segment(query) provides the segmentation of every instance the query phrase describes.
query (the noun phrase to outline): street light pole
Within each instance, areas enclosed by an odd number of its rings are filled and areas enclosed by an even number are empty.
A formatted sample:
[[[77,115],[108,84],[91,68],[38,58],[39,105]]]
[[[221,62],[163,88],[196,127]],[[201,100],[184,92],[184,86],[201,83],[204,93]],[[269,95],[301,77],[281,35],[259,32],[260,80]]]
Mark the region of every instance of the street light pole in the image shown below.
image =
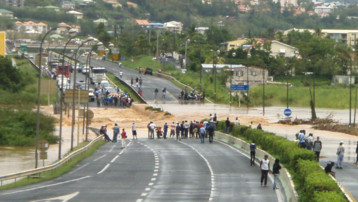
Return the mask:
[[[351,98],[352,96],[352,59],[350,56],[350,70],[349,85],[349,127],[351,127],[351,118],[352,102]]]
[[[289,72],[287,67],[286,80],[286,100],[287,110],[289,107],[289,99],[288,101],[289,93],[289,87],[288,80]]]
[[[264,70],[263,68],[262,74],[263,78],[262,76],[263,82],[263,94],[262,98],[263,108],[263,116],[265,116],[265,75],[266,65],[264,65]]]
[[[190,39],[187,39],[185,42],[185,65],[184,66],[186,70],[187,68],[187,50],[188,42],[190,42]]]
[[[73,38],[77,37],[75,36],[71,37],[70,37],[68,41],[66,43],[63,50],[62,57],[62,70],[61,85],[60,108],[60,120],[59,137],[59,147],[58,160],[60,160],[62,155],[62,131],[63,113],[63,109],[64,95],[63,90],[64,92],[64,66],[65,54],[67,46]]]
[[[39,167],[38,166],[38,143],[39,139],[40,121],[40,106],[41,96],[40,98],[41,92],[40,94],[41,89],[41,85],[42,69],[42,51],[43,43],[45,39],[48,35],[51,32],[57,29],[57,27],[55,27],[46,32],[45,34],[41,41],[40,47],[39,66],[38,86],[37,103],[37,108],[36,125],[36,129],[35,148],[35,168]]]
[[[76,81],[77,63],[77,54],[80,48],[86,43],[95,39],[91,38],[90,38],[80,44],[75,53],[74,58],[75,59],[74,70],[73,88],[72,107],[72,119],[71,136],[71,152],[73,149],[73,145],[75,121],[75,95]]]

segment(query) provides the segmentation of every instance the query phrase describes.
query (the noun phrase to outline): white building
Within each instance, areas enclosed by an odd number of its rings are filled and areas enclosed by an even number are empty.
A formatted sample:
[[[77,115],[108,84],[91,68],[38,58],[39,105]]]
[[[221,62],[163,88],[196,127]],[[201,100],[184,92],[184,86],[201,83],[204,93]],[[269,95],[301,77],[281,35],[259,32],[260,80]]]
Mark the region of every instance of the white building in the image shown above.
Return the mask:
[[[298,57],[296,58],[300,57],[299,54],[298,49],[294,47],[284,43],[274,40],[271,43],[271,51],[270,55],[275,57],[280,56],[282,56],[286,58],[289,57],[287,58]]]
[[[179,33],[182,32],[183,27],[183,23],[175,21],[172,21],[164,23],[164,29],[169,30],[167,31],[175,32]]]
[[[83,19],[83,13],[73,10],[72,10],[65,13],[72,15],[73,15],[78,19]]]
[[[36,23],[32,21],[23,22],[17,21],[15,23],[15,28],[17,32],[33,34],[39,34],[47,32],[48,29],[47,24],[40,22],[41,23]]]

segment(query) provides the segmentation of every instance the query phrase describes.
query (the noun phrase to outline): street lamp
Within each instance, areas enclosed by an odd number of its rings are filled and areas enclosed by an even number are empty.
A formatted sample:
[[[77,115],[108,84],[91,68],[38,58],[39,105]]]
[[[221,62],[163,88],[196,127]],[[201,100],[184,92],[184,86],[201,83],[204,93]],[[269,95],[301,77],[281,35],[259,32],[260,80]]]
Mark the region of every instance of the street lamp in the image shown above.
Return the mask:
[[[63,50],[62,55],[62,70],[61,85],[61,89],[60,112],[60,120],[59,137],[59,149],[58,160],[62,159],[61,158],[62,146],[62,130],[63,114],[63,110],[64,92],[64,75],[63,77],[64,70],[65,54],[67,46],[70,42],[72,39],[76,37],[76,35],[74,36],[70,36],[69,40],[66,43]],[[75,33],[75,32],[70,30],[69,34]]]
[[[40,102],[41,98],[40,95],[42,71],[42,51],[43,43],[48,34],[57,29],[57,27],[55,27],[46,32],[41,41],[40,47],[39,66],[38,86],[37,104],[37,108],[36,125],[36,129],[35,148],[35,168],[39,167],[38,166],[38,147],[40,123]]]
[[[184,66],[186,70],[187,68],[187,48],[188,44],[190,41],[190,39],[187,39],[185,42],[185,63]]]
[[[90,68],[91,58],[92,53],[95,47],[98,46],[102,46],[103,44],[102,42],[98,42],[96,45],[96,46],[93,46],[90,51],[87,57],[86,62],[86,66]],[[89,117],[89,103],[87,103],[86,109],[87,107],[86,120],[86,141],[88,141],[88,133]],[[86,78],[87,88],[89,90],[90,79],[89,78],[89,74],[90,73],[86,74]]]
[[[73,144],[74,134],[75,116],[75,93],[76,81],[77,63],[77,54],[80,48],[86,43],[94,40],[94,38],[93,37],[89,37],[88,39],[80,44],[75,52],[75,55],[74,60],[75,58],[74,71],[73,87],[72,92],[73,90],[72,105],[72,119],[71,136],[71,152],[73,149]]]
[[[232,80],[233,72],[232,65],[231,63],[230,76],[230,106],[231,108],[232,100],[232,89],[231,91]],[[233,52],[232,55],[235,59],[236,56],[236,52]]]

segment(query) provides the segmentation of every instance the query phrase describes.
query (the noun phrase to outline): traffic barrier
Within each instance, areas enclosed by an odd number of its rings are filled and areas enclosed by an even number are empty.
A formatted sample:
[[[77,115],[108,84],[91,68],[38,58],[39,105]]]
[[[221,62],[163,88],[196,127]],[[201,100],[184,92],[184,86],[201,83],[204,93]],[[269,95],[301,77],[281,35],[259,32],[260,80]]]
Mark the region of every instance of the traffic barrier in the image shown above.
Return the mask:
[[[14,180],[15,184],[16,183],[17,179],[21,179],[25,177],[29,177],[34,175],[38,175],[44,172],[53,170],[66,163],[72,159],[73,158],[81,154],[86,151],[94,144],[99,141],[103,139],[103,135],[100,135],[94,139],[88,144],[82,148],[71,153],[59,161],[58,161],[51,165],[39,168],[24,171],[10,174],[6,175],[0,176],[0,187],[2,187],[4,181]]]
[[[298,200],[298,195],[295,189],[295,187],[293,183],[291,175],[289,173],[286,168],[282,168],[279,175],[278,174],[278,178],[282,186],[283,192],[287,201],[292,202],[297,202]],[[250,144],[240,139],[223,133],[218,131],[215,131],[215,139],[233,146],[241,151],[245,152],[243,153],[249,154],[250,152]],[[275,158],[263,150],[259,149],[256,149],[256,161],[259,161],[264,158],[265,155],[269,155],[269,159],[273,166],[273,162],[275,162]]]

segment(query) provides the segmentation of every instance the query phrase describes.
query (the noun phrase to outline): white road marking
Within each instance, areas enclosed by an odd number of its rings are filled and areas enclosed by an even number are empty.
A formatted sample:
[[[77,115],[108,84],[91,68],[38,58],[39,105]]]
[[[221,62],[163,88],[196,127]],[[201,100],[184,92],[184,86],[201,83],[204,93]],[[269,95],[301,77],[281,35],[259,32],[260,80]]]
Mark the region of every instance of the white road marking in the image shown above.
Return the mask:
[[[158,174],[156,173],[154,173],[153,176],[158,176]]]
[[[229,147],[230,148],[246,157],[250,159],[250,156],[249,155],[244,153],[231,145],[224,143],[220,141],[217,141],[217,142]],[[276,194],[277,196],[278,202],[283,202],[282,198],[284,198],[284,196],[282,196],[280,191],[278,190],[276,190]],[[270,174],[268,175],[271,181],[273,182],[273,178]],[[259,163],[255,161],[255,164],[258,165],[259,165]]]
[[[108,163],[102,170],[97,173],[98,174],[100,174],[104,172],[110,165],[110,163]]]
[[[152,189],[148,187],[144,189],[146,190],[144,191],[150,191]]]
[[[156,169],[155,168],[154,172],[158,172],[160,170]]]
[[[155,166],[156,169],[159,169],[159,166]]]
[[[213,199],[213,198],[215,187],[214,173],[210,163],[209,162],[197,149],[190,145],[186,143],[182,142],[179,142],[191,148],[197,153],[198,153],[201,158],[205,161],[209,169],[211,177],[211,189],[210,194],[209,201],[212,201]]]
[[[136,202],[142,202],[144,200],[142,199],[137,199]]]
[[[113,163],[119,156],[119,154],[113,158],[110,162],[111,163]]]
[[[106,156],[106,154],[103,155],[93,160],[94,161],[96,161]]]
[[[148,194],[146,193],[142,193],[141,196],[146,196]]]
[[[75,197],[80,193],[78,192],[74,192],[74,193],[66,195],[50,198],[37,200],[29,201],[32,202],[41,202],[56,201],[66,202]]]
[[[153,186],[155,184],[153,183],[149,183],[148,186]]]
[[[156,178],[151,178],[151,181],[156,181]]]
[[[51,187],[64,184],[72,182],[79,181],[90,177],[92,176],[86,176],[84,177],[83,177],[75,179],[70,180],[57,183],[53,184],[45,185],[37,187],[21,190],[13,192],[6,193],[0,194],[1,195],[8,195],[20,193],[24,192],[31,191],[35,190],[40,189]]]
[[[112,152],[114,148],[115,146],[116,148],[116,144],[114,144],[109,151],[110,152]]]
[[[85,164],[80,167],[76,169],[75,169],[68,174],[72,174],[85,167],[90,164],[88,163]]]

